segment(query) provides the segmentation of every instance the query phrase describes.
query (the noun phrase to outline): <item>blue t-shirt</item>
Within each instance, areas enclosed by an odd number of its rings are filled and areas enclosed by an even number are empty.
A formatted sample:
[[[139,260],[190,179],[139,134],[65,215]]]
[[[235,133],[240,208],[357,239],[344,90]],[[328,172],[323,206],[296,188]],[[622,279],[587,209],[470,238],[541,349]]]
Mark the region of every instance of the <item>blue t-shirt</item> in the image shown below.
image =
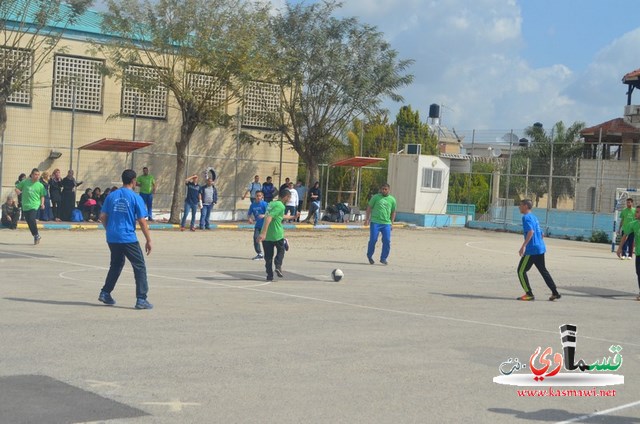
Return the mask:
[[[185,202],[193,205],[197,205],[200,191],[200,186],[192,181],[188,181],[190,182],[186,183],[187,189],[187,193],[186,197]]]
[[[133,243],[138,241],[135,231],[136,229],[136,221],[147,216],[147,211],[146,206],[142,198],[132,190],[124,187],[110,193],[105,200],[101,212],[107,215],[106,237],[108,243]]]
[[[255,222],[255,228],[262,229],[264,221],[264,217],[260,218],[259,219],[259,215],[265,215],[268,205],[266,201],[263,200],[258,203],[255,202],[251,203],[248,213],[251,217],[252,215]]]
[[[546,247],[543,238],[543,236],[538,219],[533,213],[528,213],[523,215],[522,220],[523,224],[524,236],[526,238],[529,231],[533,230],[533,235],[525,249],[525,255],[539,255],[546,252]]]

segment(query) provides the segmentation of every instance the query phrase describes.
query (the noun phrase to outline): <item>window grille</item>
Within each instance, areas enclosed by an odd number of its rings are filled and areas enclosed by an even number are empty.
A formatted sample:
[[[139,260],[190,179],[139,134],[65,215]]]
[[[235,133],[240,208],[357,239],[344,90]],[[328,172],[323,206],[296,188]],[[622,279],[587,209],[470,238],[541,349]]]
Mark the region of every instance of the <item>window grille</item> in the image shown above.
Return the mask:
[[[152,67],[133,65],[128,65],[125,71],[125,77],[123,83],[122,95],[121,114],[146,118],[166,119],[167,115],[167,106],[168,92],[167,88],[158,83],[158,70]]]
[[[29,50],[5,47],[0,47],[0,72],[5,69],[11,69],[17,71],[20,80],[24,81],[18,90],[12,87],[12,93],[7,99],[7,104],[22,105],[30,105],[32,96],[32,74],[33,52]]]
[[[243,126],[260,128],[273,129],[275,125],[275,119],[281,107],[281,99],[280,88],[278,85],[270,83],[251,81],[245,89],[245,94],[243,108]]]
[[[207,103],[208,103],[210,107],[216,107],[221,114],[225,112],[225,108],[227,100],[227,88],[214,78],[213,76],[199,73],[187,73],[187,83],[194,95],[196,101],[201,102],[203,98],[208,97]]]
[[[94,112],[101,112],[104,86],[104,77],[100,71],[103,61],[93,59],[60,55],[56,55],[54,61],[54,71],[52,108],[74,110],[74,90],[75,92],[75,109],[79,111]]]

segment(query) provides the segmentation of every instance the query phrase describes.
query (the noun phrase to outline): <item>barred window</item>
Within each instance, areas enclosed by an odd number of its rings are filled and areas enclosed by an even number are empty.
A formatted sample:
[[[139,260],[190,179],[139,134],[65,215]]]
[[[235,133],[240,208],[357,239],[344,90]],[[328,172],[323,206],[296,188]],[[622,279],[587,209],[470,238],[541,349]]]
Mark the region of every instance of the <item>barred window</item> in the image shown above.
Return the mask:
[[[254,81],[249,83],[245,89],[245,93],[243,109],[243,126],[270,129],[274,128],[274,120],[281,107],[281,100],[280,87],[275,84]]]
[[[122,94],[121,113],[127,115],[146,118],[166,119],[167,113],[168,91],[166,87],[158,83],[158,69],[152,67],[136,65],[129,65],[125,70],[125,77],[123,83]]]
[[[187,84],[191,89],[197,102],[202,101],[204,97],[208,97],[207,103],[212,107],[217,107],[220,113],[224,113],[227,100],[227,87],[221,84],[213,76],[199,73],[187,73]]]
[[[85,58],[61,55],[56,55],[54,59],[54,72],[52,106],[53,108],[70,110],[74,109],[74,90],[75,92],[75,109],[79,111],[92,112],[101,112],[104,86],[104,78],[99,69],[105,61]]]
[[[13,70],[14,74],[18,74],[18,80],[23,81],[20,88],[12,87],[12,93],[7,99],[7,104],[24,105],[30,105],[32,96],[32,74],[33,52],[30,50],[5,47],[0,46],[0,72],[7,69]],[[11,82],[15,84],[16,80]]]
[[[442,179],[443,171],[431,168],[423,168],[422,173],[422,188],[425,189],[442,190]]]

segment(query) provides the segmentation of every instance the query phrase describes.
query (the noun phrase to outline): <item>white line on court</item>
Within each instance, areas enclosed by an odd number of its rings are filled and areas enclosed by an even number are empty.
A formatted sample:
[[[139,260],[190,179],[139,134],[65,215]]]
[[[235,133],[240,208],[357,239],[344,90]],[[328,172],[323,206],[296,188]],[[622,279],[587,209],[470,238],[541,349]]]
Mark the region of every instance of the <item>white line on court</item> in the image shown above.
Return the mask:
[[[612,408],[605,410],[596,412],[591,414],[585,415],[568,420],[556,423],[557,424],[568,424],[573,423],[592,418],[597,416],[606,415],[610,413],[634,407],[640,405],[640,400],[635,402],[631,403]]]
[[[221,283],[158,275],[149,274],[149,276],[187,282],[193,282],[201,284],[225,286],[231,288],[270,294],[325,303],[352,307],[356,308],[397,314],[402,315],[419,317],[486,326],[498,328],[510,329],[552,334],[557,334],[557,331],[546,330],[506,325],[504,324],[486,322],[438,315],[433,315],[416,312],[405,311],[371,306],[301,295],[287,293],[253,287],[239,287]],[[59,263],[78,266],[84,266],[95,269],[109,269],[104,267],[49,258],[37,258]],[[579,337],[593,340],[640,347],[639,343],[624,342],[582,335]],[[18,256],[35,259],[36,257],[25,254],[17,254],[14,252],[6,252],[0,251],[0,253],[12,253]]]

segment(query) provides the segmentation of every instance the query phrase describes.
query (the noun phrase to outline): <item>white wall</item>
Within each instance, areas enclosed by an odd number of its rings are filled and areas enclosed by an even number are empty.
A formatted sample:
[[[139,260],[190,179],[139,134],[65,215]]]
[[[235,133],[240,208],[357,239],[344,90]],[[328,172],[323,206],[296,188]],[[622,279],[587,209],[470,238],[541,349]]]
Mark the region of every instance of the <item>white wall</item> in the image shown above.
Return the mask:
[[[397,212],[424,214],[445,214],[448,196],[448,190],[450,171],[448,159],[442,159],[436,156],[422,155],[390,154],[389,160],[388,179],[392,193],[397,201]],[[442,172],[440,188],[422,188],[423,168]]]

